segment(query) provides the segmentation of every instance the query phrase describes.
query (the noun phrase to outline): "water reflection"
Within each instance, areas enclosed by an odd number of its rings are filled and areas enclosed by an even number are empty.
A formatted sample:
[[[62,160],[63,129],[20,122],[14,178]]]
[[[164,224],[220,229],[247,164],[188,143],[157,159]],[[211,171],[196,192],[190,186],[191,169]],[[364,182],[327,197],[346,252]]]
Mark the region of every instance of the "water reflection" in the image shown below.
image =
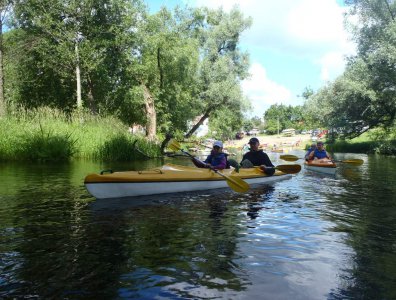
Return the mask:
[[[303,171],[292,179],[269,186],[261,186],[241,195],[228,189],[216,190],[205,193],[183,193],[125,199],[96,200],[89,196],[82,184],[85,174],[103,169],[140,169],[159,166],[163,161],[150,161],[150,165],[136,164],[111,165],[82,162],[60,165],[40,165],[0,164],[0,298],[81,299],[115,299],[120,298],[151,299],[155,298],[178,299],[190,298],[263,299],[396,299],[394,283],[396,279],[396,183],[396,158],[352,156],[365,159],[365,164],[356,168],[341,163],[337,175],[332,177]],[[275,156],[271,158],[277,164],[283,163]],[[344,159],[343,155],[337,155],[337,159]],[[180,163],[189,164],[185,159]]]

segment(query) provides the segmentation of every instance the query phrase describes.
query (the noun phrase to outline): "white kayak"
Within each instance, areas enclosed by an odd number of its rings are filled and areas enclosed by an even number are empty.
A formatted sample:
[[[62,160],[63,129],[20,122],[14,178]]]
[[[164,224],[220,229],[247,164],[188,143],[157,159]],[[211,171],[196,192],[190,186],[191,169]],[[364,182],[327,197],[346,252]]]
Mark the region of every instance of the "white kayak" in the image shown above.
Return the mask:
[[[327,159],[318,159],[307,161],[304,164],[306,169],[311,170],[317,172],[334,175],[336,172],[336,168],[337,166],[333,161],[326,158]]]
[[[99,199],[108,198],[116,198],[171,193],[197,191],[204,191],[212,189],[224,188],[228,187],[226,179],[213,171],[209,169],[184,166],[172,164],[167,164],[161,167],[142,171],[115,172],[104,174],[91,174],[86,177],[84,183],[90,194]],[[273,176],[269,176],[265,174],[258,168],[240,169],[238,173],[234,168],[222,170],[221,173],[225,175],[239,178],[245,181],[251,186],[262,184],[269,184],[286,179],[290,179],[293,176],[277,170]]]

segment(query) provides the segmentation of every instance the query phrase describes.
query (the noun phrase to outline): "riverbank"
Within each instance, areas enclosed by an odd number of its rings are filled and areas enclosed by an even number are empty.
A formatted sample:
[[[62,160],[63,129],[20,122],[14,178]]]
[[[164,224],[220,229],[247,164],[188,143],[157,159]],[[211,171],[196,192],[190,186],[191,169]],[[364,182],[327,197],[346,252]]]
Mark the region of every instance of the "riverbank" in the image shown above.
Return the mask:
[[[260,147],[267,151],[274,150],[278,151],[290,149],[305,149],[306,145],[311,143],[311,139],[310,135],[297,135],[290,137],[279,135],[258,135],[254,137],[259,138]],[[228,150],[234,148],[234,149],[241,150],[244,146],[248,144],[249,140],[254,136],[245,136],[244,138],[239,140],[235,140],[225,141],[224,148]]]
[[[146,139],[142,136],[130,134],[126,125],[116,118],[93,116],[84,112],[67,115],[54,109],[42,108],[29,112],[21,111],[0,119],[0,161],[67,161],[73,159],[85,159],[101,161],[129,161],[146,159],[146,156],[153,157],[160,157],[160,145]]]

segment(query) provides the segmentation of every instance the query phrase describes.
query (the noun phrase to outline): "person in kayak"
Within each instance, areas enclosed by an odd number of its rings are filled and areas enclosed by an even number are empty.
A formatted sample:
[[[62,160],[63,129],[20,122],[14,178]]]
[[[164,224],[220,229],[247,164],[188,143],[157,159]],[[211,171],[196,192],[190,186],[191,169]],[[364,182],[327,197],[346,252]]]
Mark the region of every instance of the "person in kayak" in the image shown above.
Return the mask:
[[[318,143],[317,141],[317,145],[316,149],[309,154],[309,160],[318,159],[325,159],[323,158],[331,159],[330,155],[327,152],[324,148],[324,145],[322,141],[319,141]]]
[[[227,156],[223,151],[223,143],[220,141],[216,141],[213,143],[213,147],[210,154],[206,159],[206,160],[202,162],[196,158],[193,158],[192,161],[197,168],[213,168],[219,170],[221,170],[227,168]]]
[[[305,160],[308,161],[309,159],[309,157],[310,153],[316,149],[316,144],[312,143],[314,144],[311,144],[310,149],[309,147],[305,155]]]
[[[244,168],[254,167],[255,166],[259,166],[262,171],[266,174],[271,176],[275,173],[275,169],[274,166],[268,156],[263,150],[259,149],[260,141],[256,138],[254,137],[249,140],[250,150],[249,152],[245,153],[243,157],[241,162],[241,166]]]

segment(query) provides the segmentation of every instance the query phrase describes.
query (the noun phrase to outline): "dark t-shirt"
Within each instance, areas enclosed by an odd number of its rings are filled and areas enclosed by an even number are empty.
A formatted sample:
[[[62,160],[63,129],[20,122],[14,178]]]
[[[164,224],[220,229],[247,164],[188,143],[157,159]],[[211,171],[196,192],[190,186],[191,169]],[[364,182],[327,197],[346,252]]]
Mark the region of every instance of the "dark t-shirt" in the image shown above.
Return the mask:
[[[267,154],[262,151],[264,150],[259,150],[257,151],[250,151],[244,154],[242,161],[246,159],[247,159],[255,166],[265,165],[268,167],[274,167]]]

